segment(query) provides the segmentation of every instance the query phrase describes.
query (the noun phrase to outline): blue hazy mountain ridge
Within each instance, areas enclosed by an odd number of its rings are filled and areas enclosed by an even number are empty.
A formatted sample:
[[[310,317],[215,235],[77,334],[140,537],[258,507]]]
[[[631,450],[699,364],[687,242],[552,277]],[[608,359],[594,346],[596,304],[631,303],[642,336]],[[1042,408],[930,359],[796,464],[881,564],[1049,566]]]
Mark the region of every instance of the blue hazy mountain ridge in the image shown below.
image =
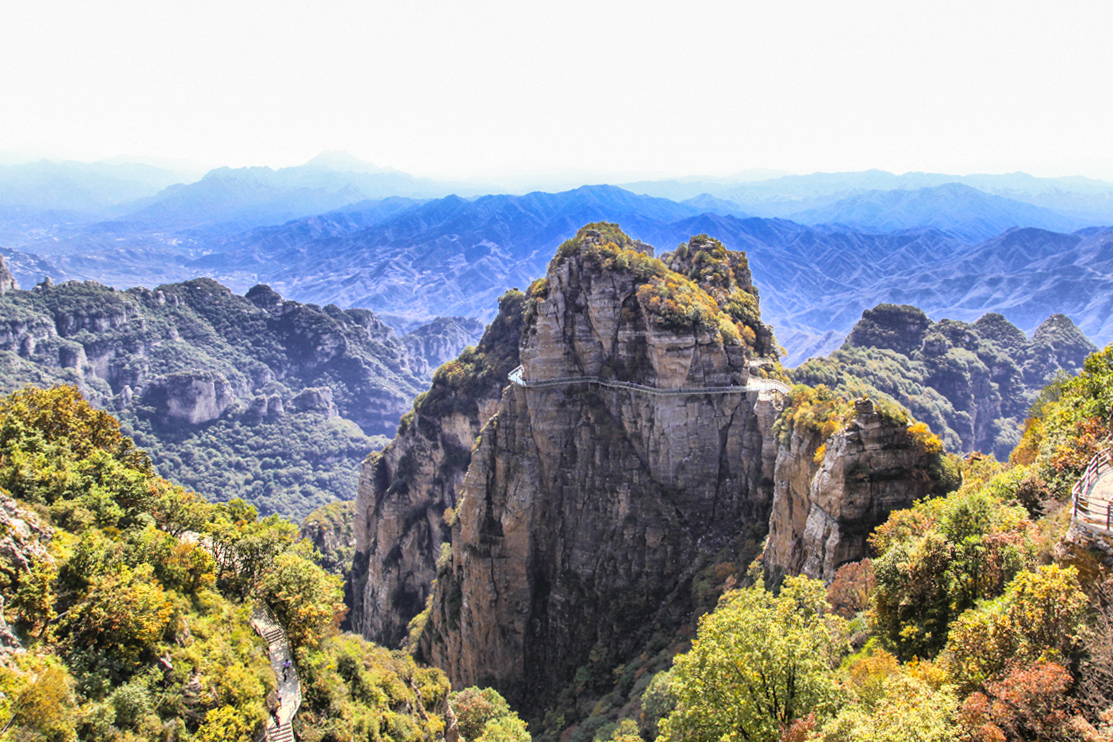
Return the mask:
[[[835,348],[863,310],[883,302],[916,303],[934,316],[973,319],[986,311],[1001,311],[1027,332],[1049,314],[1064,310],[1098,343],[1113,338],[1100,311],[1100,297],[1108,292],[1113,272],[1078,252],[1101,242],[1101,230],[1077,231],[1075,241],[1049,239],[1044,232],[1020,232],[999,259],[980,261],[982,247],[935,228],[907,228],[881,235],[838,225],[803,225],[783,219],[748,217],[737,196],[743,192],[781,199],[796,212],[807,198],[824,200],[825,206],[889,186],[950,193],[939,205],[960,215],[939,215],[940,225],[962,223],[1000,203],[972,188],[946,187],[956,176],[870,172],[785,177],[751,183],[716,183],[717,193],[695,180],[682,181],[695,190],[688,204],[635,193],[613,186],[587,186],[564,192],[464,197],[362,199],[280,224],[258,224],[313,207],[282,202],[322,183],[353,183],[357,177],[409,177],[330,154],[298,168],[217,170],[196,183],[162,192],[164,217],[193,226],[171,230],[166,224],[123,219],[31,234],[25,239],[0,244],[48,261],[59,276],[93,279],[113,286],[153,285],[208,275],[239,292],[265,281],[296,301],[371,308],[400,325],[445,314],[486,318],[497,297],[510,286],[524,288],[543,272],[553,249],[585,223],[602,220],[618,222],[632,235],[666,250],[703,231],[749,253],[766,312],[793,361]],[[1014,174],[957,178],[1030,198],[1058,198],[1079,212],[1113,198],[1113,185],[1078,178],[1050,179]],[[1018,227],[1049,226],[1050,215],[1015,197],[1010,210],[989,210],[1003,230],[1011,212]],[[344,200],[353,194],[330,185],[313,198]],[[1007,256],[1042,255],[1039,270]],[[907,219],[927,211],[901,207],[895,215]],[[1077,316],[1060,304],[1066,294],[1084,316]],[[1056,263],[1046,250],[1067,250]],[[12,265],[24,285],[23,265]],[[138,213],[156,206],[146,201]],[[352,168],[338,176],[333,168]]]
[[[374,201],[361,201],[336,210],[275,226],[257,228],[231,237],[201,230],[162,233],[120,222],[103,222],[85,226],[60,237],[47,235],[17,251],[7,248],[0,248],[21,286],[30,286],[49,276],[56,282],[69,278],[95,280],[104,284],[123,288],[138,285],[153,287],[163,283],[188,280],[202,274],[190,262],[229,245],[240,247],[246,244],[262,265],[283,248],[321,238],[341,236],[367,228],[421,202],[399,196]],[[241,276],[241,280],[225,280],[243,292],[255,283]],[[208,272],[203,275],[220,279],[226,278],[219,272]]]
[[[693,207],[702,213],[708,213],[722,215],[731,215],[743,218],[752,215],[745,213],[737,203],[714,197],[706,192],[691,198],[685,199],[680,202]]]
[[[871,297],[885,296],[884,302],[918,305],[931,315],[971,321],[992,308],[1026,331],[1030,331],[1051,309],[1069,316],[1090,339],[1101,346],[1113,340],[1113,228],[1083,230],[1072,234],[1059,234],[1031,228],[1016,228],[948,259],[897,272],[858,292],[859,300],[869,307]]]
[[[343,152],[324,152],[303,165],[274,170],[268,167],[216,168],[198,179],[187,173],[134,162],[62,163],[42,162],[0,167],[0,237],[8,247],[18,247],[46,239],[62,243],[53,247],[65,251],[69,239],[87,229],[114,232],[127,238],[137,232],[178,232],[192,229],[220,235],[232,234],[260,226],[281,224],[292,219],[318,214],[365,200],[404,196],[445,196],[452,188],[389,168],[382,168],[359,160]]]
[[[211,246],[214,253],[227,252],[249,247],[257,260],[266,262],[290,247],[295,249],[316,240],[344,237],[369,228],[415,206],[420,205],[426,201],[403,197],[393,196],[388,198],[362,200],[335,210],[291,221],[281,225],[260,227],[247,232],[226,237]]]
[[[304,165],[274,170],[268,167],[222,168],[210,171],[197,183],[173,185],[137,208],[119,217],[120,221],[163,229],[176,230],[205,228],[214,229],[226,234],[267,225],[272,225],[340,208],[359,201],[397,196],[420,197],[441,191],[435,184],[394,170],[338,171],[329,166],[329,160],[312,160]]]
[[[852,172],[789,175],[748,182],[733,182],[729,179],[682,179],[647,181],[618,185],[642,193],[682,200],[704,194],[735,203],[745,212],[765,217],[785,217],[797,212],[826,207],[835,202],[871,191],[912,190],[938,187],[950,183],[959,183],[989,194],[1012,199],[1049,209],[1093,223],[1113,224],[1113,183],[1080,177],[1041,178],[1023,173],[961,175],[913,172],[898,175],[880,170]]]
[[[39,212],[69,213],[71,220],[81,213],[89,221],[110,207],[150,196],[182,180],[182,172],[135,163],[85,163],[68,161],[56,162],[42,160],[37,162],[0,166],[0,209],[16,209],[25,214]]]
[[[842,225],[861,231],[886,233],[914,229],[934,228],[969,242],[980,242],[996,236],[1016,226],[1021,225],[1062,232],[1069,232],[1092,224],[1087,221],[1067,216],[1055,211],[1013,199],[992,195],[959,183],[948,183],[937,187],[908,190],[874,190],[837,201],[827,206],[798,212],[789,217],[794,221],[811,225],[828,223]]]
[[[601,220],[616,221],[637,238],[666,250],[700,232],[714,235],[732,249],[746,250],[763,298],[764,313],[773,323],[792,363],[836,347],[864,310],[884,302],[917,304],[934,316],[971,320],[988,311],[1001,311],[1028,333],[1049,314],[1065,311],[1098,343],[1113,337],[1101,310],[1102,297],[1113,287],[1113,265],[1087,265],[1097,244],[1109,236],[1103,229],[1070,235],[1022,228],[975,246],[937,229],[916,229],[887,234],[868,233],[837,226],[812,227],[787,220],[700,213],[692,205],[636,195],[611,186],[592,186],[557,194],[534,193],[523,196],[491,196],[470,200],[452,196],[411,207],[369,228],[344,235],[311,236],[302,222],[269,231],[264,247],[250,237],[239,237],[189,266],[197,273],[217,276],[234,286],[263,281],[302,301],[371,307],[381,314],[416,319],[441,314],[483,317],[506,287],[524,287],[543,271],[552,250],[580,224]],[[1014,295],[993,286],[1011,286],[1024,293]],[[1077,315],[1063,305],[1069,292]]]
[[[373,227],[342,237],[316,238],[299,243],[270,235],[271,244],[287,243],[289,247],[279,252],[259,251],[252,239],[228,246],[191,264],[198,272],[225,276],[232,284],[257,282],[260,274],[287,293],[306,297],[308,301],[326,300],[346,306],[379,306],[382,312],[409,317],[424,316],[432,302],[445,309],[459,306],[461,316],[483,316],[509,286],[524,286],[542,273],[555,248],[584,223],[603,220],[618,221],[630,229],[645,229],[698,214],[695,208],[664,199],[639,196],[612,186],[587,186],[563,193],[531,193],[523,196],[491,195],[472,200],[451,196],[410,208]]]

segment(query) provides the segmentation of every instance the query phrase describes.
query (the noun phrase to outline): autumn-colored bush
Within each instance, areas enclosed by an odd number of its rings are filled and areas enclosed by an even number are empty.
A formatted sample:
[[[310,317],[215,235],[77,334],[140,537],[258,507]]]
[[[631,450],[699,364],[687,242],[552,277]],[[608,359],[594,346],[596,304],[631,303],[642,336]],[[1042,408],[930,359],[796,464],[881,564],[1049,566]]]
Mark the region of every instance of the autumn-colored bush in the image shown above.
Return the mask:
[[[870,597],[876,586],[876,577],[871,560],[867,558],[857,562],[853,562],[842,565],[837,571],[827,590],[827,600],[835,613],[849,619],[868,608]]]
[[[1070,674],[1060,663],[1039,661],[1033,664],[1017,666],[1004,679],[989,684],[984,693],[976,692],[966,698],[959,713],[959,722],[973,742],[1003,742],[1007,740],[1038,740],[1042,742],[1065,742],[1083,739],[1094,730],[1076,713],[1074,702],[1067,693],[1073,681]]]
[[[981,689],[1000,679],[1011,666],[1051,659],[1066,663],[1081,640],[1081,634],[1089,603],[1077,584],[1077,570],[1050,565],[1040,567],[1034,572],[1022,571],[1010,582],[1004,595],[965,612],[956,621],[951,630],[944,655],[947,666],[956,683],[967,692]]]
[[[873,563],[877,581],[870,612],[874,629],[891,641],[902,659],[932,657],[945,645],[952,621],[980,600],[1000,595],[1012,578],[1033,564],[1033,526],[1023,507],[1007,505],[984,488],[965,488],[946,497],[918,503],[911,509],[895,515],[873,535],[872,544],[879,554]]]
[[[248,624],[257,601],[268,602],[286,629],[307,685],[316,678],[309,670],[343,661],[375,666],[357,682],[374,675],[376,688],[388,687],[402,697],[396,704],[381,704],[373,689],[333,704],[336,696],[307,693],[302,712],[315,723],[304,727],[306,739],[350,738],[347,718],[374,719],[379,736],[365,735],[362,739],[432,738],[443,731],[443,722],[432,709],[446,697],[449,686],[442,672],[416,668],[411,660],[375,664],[376,649],[361,640],[346,644],[335,635],[343,604],[340,581],[319,567],[309,542],[299,542],[295,525],[276,516],[263,518],[242,499],[215,505],[157,476],[109,415],[93,410],[73,388],[28,389],[0,401],[0,469],[6,486],[26,500],[2,499],[7,519],[35,525],[22,531],[20,546],[0,553],[0,590],[10,623],[20,631],[26,653],[0,662],[0,738],[18,740],[146,740],[185,739],[254,742],[267,713],[264,701],[276,680],[263,650],[264,641]],[[431,707],[418,709],[416,686]]]
[[[857,415],[853,403],[844,397],[837,395],[829,388],[823,385],[812,387],[797,385],[792,390],[788,406],[777,420],[775,428],[783,445],[787,444],[794,431],[813,434],[824,440],[844,428]]]

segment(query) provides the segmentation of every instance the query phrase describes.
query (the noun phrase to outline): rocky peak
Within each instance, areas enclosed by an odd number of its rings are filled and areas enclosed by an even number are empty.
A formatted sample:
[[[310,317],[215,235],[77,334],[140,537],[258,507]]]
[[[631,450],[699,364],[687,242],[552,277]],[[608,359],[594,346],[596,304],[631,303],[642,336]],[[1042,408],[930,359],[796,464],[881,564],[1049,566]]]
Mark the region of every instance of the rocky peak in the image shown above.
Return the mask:
[[[981,338],[994,342],[1008,352],[1015,353],[1022,350],[1028,343],[1028,339],[1022,330],[1010,322],[1002,315],[998,313],[987,313],[978,319],[972,326]]]
[[[647,247],[614,230],[616,225],[588,225],[561,246],[544,279],[531,288],[528,324],[520,354],[527,381],[543,381],[585,376],[631,382],[666,389],[746,384],[749,361],[758,355],[756,334],[746,321],[757,312],[757,299],[738,286],[730,260],[721,259],[709,269],[706,279],[722,297],[727,309],[692,279],[669,268],[663,261],[650,257]],[[678,266],[687,266],[699,274],[714,249],[697,246],[673,259]]]
[[[773,526],[766,562],[785,570],[826,574],[844,561],[861,557],[868,532],[890,511],[941,487],[939,441],[890,402],[846,399],[803,387],[793,390],[792,425],[777,428],[785,397],[747,386],[753,374],[779,374],[770,331],[762,324],[746,258],[702,234],[661,259],[610,224],[593,224],[560,247],[545,276],[517,297],[518,315],[502,310],[478,346],[440,368],[389,446],[364,464],[355,515],[357,551],[349,584],[352,628],[391,645],[409,638],[419,657],[445,669],[456,686],[491,683],[532,714],[586,667],[601,678],[643,651],[647,636],[674,636],[694,619],[697,574],[721,562],[746,567]],[[523,376],[507,386],[506,374],[520,360]],[[939,336],[965,338],[965,329],[956,326]],[[916,324],[921,339],[931,321]]]
[[[273,309],[278,307],[283,301],[283,297],[276,291],[266,284],[259,284],[249,289],[245,296],[246,299],[261,309]]]
[[[1081,369],[1086,357],[1097,349],[1068,317],[1062,314],[1054,314],[1038,326],[1034,332],[1030,341],[1027,356],[1022,368],[1026,382],[1034,386],[1041,385],[1049,380],[1056,370],[1063,369],[1070,373],[1074,373]]]
[[[872,309],[864,311],[861,319],[852,329],[845,342],[843,347],[854,347],[890,349],[907,356],[920,349],[927,331],[932,323],[929,317],[919,308],[908,305],[880,304]]]
[[[664,395],[649,390],[580,383],[525,387],[512,384],[503,394],[496,413],[483,430],[462,485],[450,556],[441,566],[419,648],[424,657],[447,669],[456,684],[491,682],[526,704],[552,693],[594,654],[618,659],[636,647],[650,625],[673,631],[691,615],[691,579],[700,566],[725,550],[743,564],[754,557],[768,522],[776,448],[771,449],[774,401],[754,392],[709,393],[700,388],[745,385],[755,350],[740,329],[745,326],[692,279],[650,256],[609,225],[590,225],[561,247],[544,280],[531,288],[520,352],[526,382],[592,379],[624,381],[684,393]]]
[[[947,472],[941,442],[921,424],[912,424],[905,412],[892,403],[861,398],[848,405],[821,388],[797,393],[779,424],[781,439],[774,476],[775,486],[770,526],[763,559],[767,574],[775,581],[787,574],[801,574],[831,580],[840,565],[868,557],[866,538],[894,510],[910,507],[917,499],[943,493],[958,483]]]
[[[663,255],[662,259],[670,269],[691,279],[714,299],[722,310],[738,324],[741,331],[758,356],[776,356],[776,347],[771,328],[760,321],[758,290],[753,284],[751,271],[745,252],[727,250],[721,242],[705,234],[693,237],[674,251]]]
[[[1030,338],[1000,314],[986,314],[973,323],[944,319],[934,323],[916,307],[884,305],[865,311],[843,347],[826,359],[812,359],[795,370],[794,377],[803,383],[828,385],[856,395],[870,390],[889,395],[908,408],[917,418],[928,422],[952,450],[967,452],[982,451],[1005,459],[1019,439],[1020,430],[1032,400],[1060,369],[1073,374],[1094,348],[1071,321],[1063,315],[1051,316]]]
[[[407,623],[424,608],[436,574],[436,560],[451,537],[445,514],[458,506],[458,490],[471,459],[471,450],[478,434],[496,410],[509,372],[519,364],[519,342],[522,334],[524,295],[516,289],[501,297],[498,314],[475,348],[467,348],[458,358],[441,366],[434,375],[431,388],[415,400],[412,411],[403,417],[394,440],[380,453],[371,454],[362,466],[355,508],[355,554],[346,589],[351,610],[349,617],[351,628],[382,644],[395,647],[407,638]]]
[[[1058,313],[1050,316],[1036,328],[1031,339],[1031,343],[1054,349],[1068,357],[1086,356],[1096,349],[1068,316]]]

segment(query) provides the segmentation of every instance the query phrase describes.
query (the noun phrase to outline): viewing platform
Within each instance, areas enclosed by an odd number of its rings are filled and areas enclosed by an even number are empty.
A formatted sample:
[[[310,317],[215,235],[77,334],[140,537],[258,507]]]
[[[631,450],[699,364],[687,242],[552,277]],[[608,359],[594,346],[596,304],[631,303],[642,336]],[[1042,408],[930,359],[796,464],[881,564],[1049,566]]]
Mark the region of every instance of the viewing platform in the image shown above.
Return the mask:
[[[1072,488],[1072,524],[1093,534],[1113,538],[1113,476],[1110,472],[1113,461],[1113,449],[1108,449],[1099,453],[1092,458],[1083,475]]]

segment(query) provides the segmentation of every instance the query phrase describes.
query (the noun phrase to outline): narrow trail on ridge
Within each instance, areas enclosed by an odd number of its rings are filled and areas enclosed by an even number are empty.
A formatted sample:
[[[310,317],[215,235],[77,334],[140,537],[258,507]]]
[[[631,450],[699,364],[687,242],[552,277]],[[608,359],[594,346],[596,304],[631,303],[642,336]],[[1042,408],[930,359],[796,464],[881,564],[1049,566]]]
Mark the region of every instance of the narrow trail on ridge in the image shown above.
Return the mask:
[[[267,740],[274,742],[291,742],[295,739],[291,723],[299,709],[302,701],[300,681],[295,669],[287,636],[281,626],[270,611],[264,607],[256,608],[251,620],[251,625],[267,642],[271,666],[275,673],[279,699],[277,713],[272,713],[268,718],[265,730]],[[288,672],[284,673],[284,668],[288,668]]]

